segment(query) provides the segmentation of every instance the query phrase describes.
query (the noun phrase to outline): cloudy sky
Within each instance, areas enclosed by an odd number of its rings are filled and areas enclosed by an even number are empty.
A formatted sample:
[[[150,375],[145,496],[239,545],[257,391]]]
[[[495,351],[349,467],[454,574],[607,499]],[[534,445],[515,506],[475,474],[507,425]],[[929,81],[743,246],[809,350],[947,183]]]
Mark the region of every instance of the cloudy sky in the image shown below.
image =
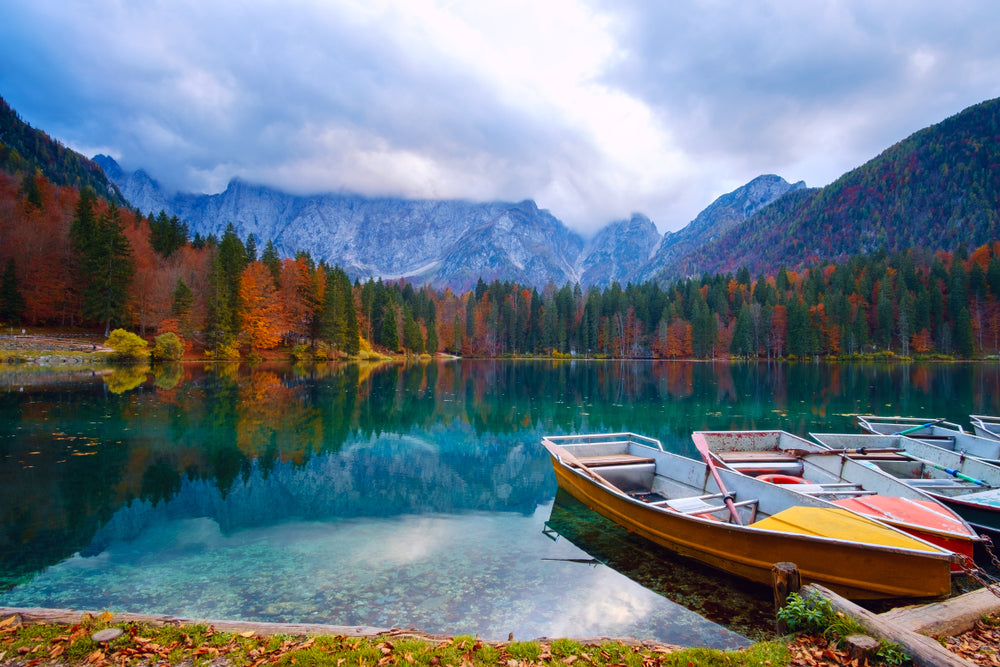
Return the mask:
[[[422,198],[532,200],[584,234],[638,211],[650,216],[662,231],[680,229],[713,199],[766,172],[823,186],[909,134],[1000,93],[1000,8],[994,0],[858,0],[498,0],[10,0],[0,12],[0,94],[29,123],[88,156],[101,152],[113,156],[127,169],[143,168],[170,189],[219,193],[234,176],[300,193],[344,191]]]

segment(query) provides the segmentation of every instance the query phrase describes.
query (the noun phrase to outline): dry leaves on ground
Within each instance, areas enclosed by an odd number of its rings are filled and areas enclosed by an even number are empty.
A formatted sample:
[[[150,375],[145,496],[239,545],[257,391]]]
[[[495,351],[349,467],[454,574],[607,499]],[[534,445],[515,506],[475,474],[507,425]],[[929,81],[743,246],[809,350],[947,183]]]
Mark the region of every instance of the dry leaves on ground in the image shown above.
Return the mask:
[[[809,635],[800,635],[787,645],[791,655],[790,667],[805,667],[838,666],[861,667],[863,663],[852,659],[847,652],[836,647],[834,643],[822,637]]]
[[[1000,616],[995,615],[987,619],[978,621],[975,627],[963,634],[947,638],[944,645],[951,651],[964,658],[978,665],[989,667],[1000,667]]]

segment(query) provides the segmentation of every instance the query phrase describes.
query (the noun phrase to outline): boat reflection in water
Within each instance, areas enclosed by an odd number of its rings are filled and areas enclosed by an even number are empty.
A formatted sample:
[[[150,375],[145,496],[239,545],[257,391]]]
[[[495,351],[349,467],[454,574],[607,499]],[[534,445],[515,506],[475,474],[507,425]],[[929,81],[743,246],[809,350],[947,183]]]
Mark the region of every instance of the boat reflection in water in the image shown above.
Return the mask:
[[[646,588],[720,625],[748,637],[758,637],[773,630],[773,599],[770,589],[723,573],[675,554],[633,534],[588,508],[565,491],[559,488],[544,533],[553,540],[565,539],[584,552],[579,558],[560,559],[576,567],[608,567]]]

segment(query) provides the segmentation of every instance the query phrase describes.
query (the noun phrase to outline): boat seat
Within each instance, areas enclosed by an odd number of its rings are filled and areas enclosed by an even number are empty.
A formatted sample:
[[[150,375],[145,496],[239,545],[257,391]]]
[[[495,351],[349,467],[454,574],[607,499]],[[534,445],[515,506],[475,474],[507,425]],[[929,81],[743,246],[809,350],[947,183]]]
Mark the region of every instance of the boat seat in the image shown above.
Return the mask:
[[[597,467],[655,463],[654,459],[650,457],[643,457],[635,455],[622,453],[624,454],[617,454],[593,456],[581,456],[576,458],[587,467]]]
[[[721,460],[727,463],[749,463],[756,462],[781,463],[796,462],[800,459],[793,455],[778,451],[769,450],[767,451],[732,451],[718,452],[717,455]]]
[[[877,495],[877,491],[871,491],[860,489],[832,489],[822,488],[817,491],[804,491],[814,496],[854,496]]]
[[[776,474],[780,474],[794,476],[802,476],[804,471],[804,467],[801,461],[763,461],[741,462],[726,462],[728,467],[747,475],[754,476]]]
[[[705,502],[705,498],[720,497],[716,494],[715,496],[693,497],[688,497],[671,499],[658,503],[685,514],[694,514],[706,512],[712,512],[726,506],[713,505],[709,503]]]
[[[664,505],[682,514],[692,515],[717,520],[724,520],[713,515],[718,512],[727,512],[726,520],[730,520],[728,515],[729,509],[725,504],[715,505],[705,502],[707,499],[722,498],[722,494],[713,494],[711,495],[679,498],[671,499],[653,504],[662,506]],[[751,507],[750,524],[756,519],[758,499],[752,499],[733,503],[735,507]]]

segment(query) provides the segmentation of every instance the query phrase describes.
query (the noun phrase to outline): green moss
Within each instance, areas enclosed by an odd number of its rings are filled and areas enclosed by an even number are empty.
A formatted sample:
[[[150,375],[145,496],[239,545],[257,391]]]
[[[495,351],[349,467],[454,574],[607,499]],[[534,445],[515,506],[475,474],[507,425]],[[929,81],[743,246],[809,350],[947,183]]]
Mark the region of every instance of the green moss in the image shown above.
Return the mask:
[[[532,661],[537,660],[541,652],[541,646],[536,642],[513,642],[507,645],[507,652],[513,659],[520,660],[528,660]]]
[[[269,664],[304,666],[337,665],[364,667],[493,667],[513,664],[555,667],[575,662],[592,667],[640,667],[653,664],[663,667],[709,667],[786,665],[790,657],[784,644],[763,642],[741,651],[694,649],[671,652],[607,641],[597,646],[559,638],[546,647],[537,642],[488,643],[467,635],[440,642],[413,638],[324,636],[312,638],[286,635],[263,636],[217,632],[205,625],[156,627],[133,623],[115,623],[109,614],[97,618],[85,617],[76,625],[13,626],[13,618],[7,624],[11,631],[0,634],[0,663],[12,660],[25,663],[34,661],[84,664],[97,650],[104,651],[104,660],[118,664],[249,665],[262,660]],[[93,632],[108,627],[120,627],[124,634],[106,645],[99,645],[90,638]]]

